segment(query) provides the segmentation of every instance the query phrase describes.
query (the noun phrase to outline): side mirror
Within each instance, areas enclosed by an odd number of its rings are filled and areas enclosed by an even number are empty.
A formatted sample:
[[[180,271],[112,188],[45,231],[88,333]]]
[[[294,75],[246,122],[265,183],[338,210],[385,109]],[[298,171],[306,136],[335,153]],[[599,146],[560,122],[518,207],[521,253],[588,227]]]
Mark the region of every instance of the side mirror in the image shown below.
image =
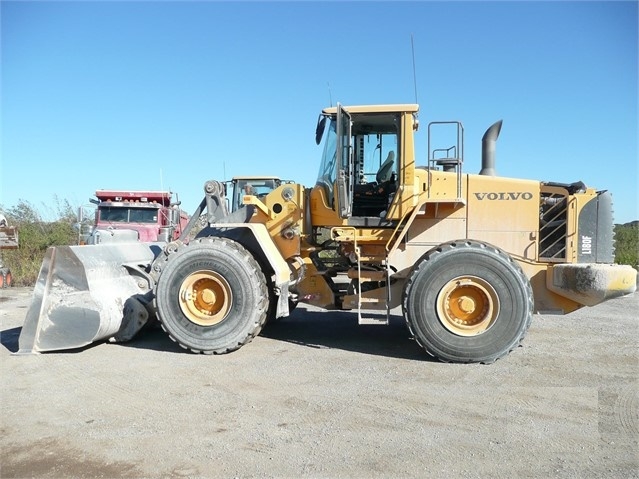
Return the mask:
[[[326,116],[320,114],[316,128],[315,137],[316,144],[319,145],[321,141],[325,129],[326,121]]]

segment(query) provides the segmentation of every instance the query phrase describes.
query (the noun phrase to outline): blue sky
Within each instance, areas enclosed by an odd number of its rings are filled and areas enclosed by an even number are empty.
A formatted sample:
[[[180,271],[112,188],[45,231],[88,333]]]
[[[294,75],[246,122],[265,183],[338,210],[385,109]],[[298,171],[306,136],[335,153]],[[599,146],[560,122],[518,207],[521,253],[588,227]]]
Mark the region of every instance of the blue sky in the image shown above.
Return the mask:
[[[475,173],[480,169],[481,135],[496,119],[505,120],[497,146],[497,173],[502,176],[561,182],[583,181],[589,186],[613,191],[616,222],[638,220],[638,49],[638,2],[19,2],[1,1],[1,205],[9,209],[22,199],[45,211],[56,196],[76,206],[86,204],[96,189],[172,189],[190,214],[200,201],[204,180],[251,174],[271,174],[313,186],[322,151],[313,141],[318,111],[331,104],[415,103],[411,34],[415,49],[417,101],[420,105],[419,157],[426,163],[426,124],[434,120],[461,120],[465,128],[465,171]]]

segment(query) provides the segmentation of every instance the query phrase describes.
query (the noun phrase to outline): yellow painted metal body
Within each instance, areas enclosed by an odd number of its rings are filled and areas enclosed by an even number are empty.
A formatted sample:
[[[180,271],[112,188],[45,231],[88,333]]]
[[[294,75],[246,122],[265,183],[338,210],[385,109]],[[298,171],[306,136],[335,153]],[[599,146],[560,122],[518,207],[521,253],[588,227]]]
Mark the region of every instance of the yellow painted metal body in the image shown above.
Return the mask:
[[[286,260],[298,255],[305,266],[304,278],[296,287],[300,299],[325,308],[340,307],[344,309],[354,308],[359,301],[363,309],[378,309],[388,296],[385,287],[344,295],[338,304],[325,271],[319,271],[310,257],[322,249],[312,241],[310,228],[325,228],[333,241],[339,245],[339,256],[355,258],[359,262],[390,268],[395,281],[391,287],[389,307],[399,306],[401,299],[402,282],[426,252],[447,241],[467,239],[489,243],[505,251],[520,265],[531,282],[537,311],[567,313],[585,305],[592,305],[608,297],[631,291],[636,283],[633,273],[624,268],[612,267],[600,274],[598,284],[603,290],[570,293],[554,265],[577,262],[577,220],[580,210],[598,194],[593,188],[572,194],[560,186],[546,185],[538,181],[442,171],[418,165],[415,155],[416,105],[349,107],[350,114],[391,111],[402,111],[397,190],[385,214],[386,226],[354,224],[351,218],[342,218],[333,206],[336,200],[326,197],[326,190],[318,186],[312,188],[307,197],[310,205],[304,205],[305,195],[300,185],[285,185],[295,189],[295,200],[286,202],[282,213],[273,213],[274,205],[281,201],[281,188],[268,195],[261,206],[253,199],[245,199],[245,203],[258,205],[257,212],[252,221],[264,223],[276,246]],[[566,199],[567,208],[565,229],[566,243],[562,258],[540,258],[540,207],[543,195],[557,194]],[[296,232],[293,238],[282,235],[282,230],[293,227]],[[336,108],[323,110],[328,114],[335,114]],[[369,277],[359,281],[372,281]]]
[[[262,199],[247,194],[244,198],[244,204],[251,204],[256,206],[256,212],[249,222],[255,224],[263,224],[283,259],[288,260],[300,255],[300,239],[305,205],[304,190],[302,185],[286,183],[280,186]]]

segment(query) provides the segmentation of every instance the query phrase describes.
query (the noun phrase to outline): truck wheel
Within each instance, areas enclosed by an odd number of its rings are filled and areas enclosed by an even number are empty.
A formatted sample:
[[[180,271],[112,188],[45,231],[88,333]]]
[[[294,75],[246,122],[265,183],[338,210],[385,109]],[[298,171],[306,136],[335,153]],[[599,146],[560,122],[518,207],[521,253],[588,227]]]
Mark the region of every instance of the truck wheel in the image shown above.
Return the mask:
[[[403,312],[409,328],[416,340],[430,355],[447,362],[470,362],[491,363],[502,357],[519,345],[531,324],[533,309],[533,294],[529,281],[519,266],[504,252],[490,245],[473,241],[464,240],[443,244],[427,253],[416,266],[407,281],[403,297]]]
[[[197,239],[170,256],[157,281],[155,304],[162,327],[181,346],[197,353],[214,354],[228,353],[251,341],[260,331],[265,321],[268,296],[265,277],[255,259],[238,243],[224,238],[210,237]]]

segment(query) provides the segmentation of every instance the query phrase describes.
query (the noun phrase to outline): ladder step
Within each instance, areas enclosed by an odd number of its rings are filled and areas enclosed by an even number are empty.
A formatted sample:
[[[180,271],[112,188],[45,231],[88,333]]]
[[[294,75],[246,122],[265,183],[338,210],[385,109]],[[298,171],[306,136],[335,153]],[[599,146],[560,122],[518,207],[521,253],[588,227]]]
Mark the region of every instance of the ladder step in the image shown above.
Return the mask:
[[[376,298],[364,297],[360,297],[360,301],[361,303],[378,304],[384,304],[385,302],[384,300]]]
[[[362,317],[361,314],[358,318],[358,325],[389,325],[388,319],[389,318],[385,315],[372,316]]]
[[[350,269],[347,274],[350,279],[356,279],[359,277],[360,281],[386,281],[387,272],[384,270],[378,271],[364,270],[360,271],[358,277],[358,271],[355,269]]]

